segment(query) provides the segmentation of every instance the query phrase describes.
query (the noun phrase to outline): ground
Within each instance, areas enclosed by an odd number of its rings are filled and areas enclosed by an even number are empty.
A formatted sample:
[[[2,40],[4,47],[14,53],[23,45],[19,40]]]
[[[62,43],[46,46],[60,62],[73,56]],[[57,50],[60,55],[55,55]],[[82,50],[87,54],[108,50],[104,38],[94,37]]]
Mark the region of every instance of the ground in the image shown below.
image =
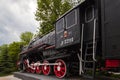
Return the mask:
[[[14,75],[10,75],[8,76],[0,77],[0,80],[22,80],[20,79],[19,79],[13,76]]]
[[[19,72],[14,72],[14,76],[23,80],[92,80],[94,79],[84,78],[80,76],[70,76],[66,78],[59,79],[56,77],[54,76],[56,75],[52,75],[46,76],[42,74],[41,75],[29,73]],[[103,76],[95,76],[97,77],[93,80],[120,80],[120,79],[114,78]],[[14,80],[20,80],[18,79],[11,79]],[[9,80],[11,80],[10,78]],[[1,80],[1,79],[0,78],[0,80]]]

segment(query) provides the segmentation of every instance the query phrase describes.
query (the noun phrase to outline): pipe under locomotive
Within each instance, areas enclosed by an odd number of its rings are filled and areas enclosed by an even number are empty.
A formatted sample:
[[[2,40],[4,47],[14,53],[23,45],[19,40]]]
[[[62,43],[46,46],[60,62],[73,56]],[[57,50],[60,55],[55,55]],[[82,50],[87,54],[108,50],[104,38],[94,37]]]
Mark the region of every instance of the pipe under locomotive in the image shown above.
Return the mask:
[[[118,70],[120,67],[120,38],[120,22],[119,24],[120,17],[120,13],[119,8],[120,10],[120,4],[119,0],[117,0],[113,2],[110,2],[113,0],[85,0],[77,6],[72,9],[56,20],[55,25],[55,30],[42,37],[37,37],[32,40],[27,47],[22,50],[20,54],[20,69],[28,72],[40,74],[43,73],[44,75],[48,75],[54,73],[58,78],[62,78],[68,75],[78,74],[81,75],[86,75],[88,71],[90,71],[92,75],[88,75],[94,77],[95,75],[96,69],[114,70]]]

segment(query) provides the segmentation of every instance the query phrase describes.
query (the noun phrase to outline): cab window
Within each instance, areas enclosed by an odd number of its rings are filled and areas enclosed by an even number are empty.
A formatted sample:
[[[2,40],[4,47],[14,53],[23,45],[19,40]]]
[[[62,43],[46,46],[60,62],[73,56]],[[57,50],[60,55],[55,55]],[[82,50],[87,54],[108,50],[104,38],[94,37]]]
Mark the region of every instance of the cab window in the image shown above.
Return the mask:
[[[63,18],[59,20],[56,22],[56,32],[58,33],[64,30],[64,19]]]
[[[76,18],[77,14],[76,16],[76,10],[74,10],[72,11],[66,15],[66,28],[69,28],[73,26],[77,23],[77,16]]]

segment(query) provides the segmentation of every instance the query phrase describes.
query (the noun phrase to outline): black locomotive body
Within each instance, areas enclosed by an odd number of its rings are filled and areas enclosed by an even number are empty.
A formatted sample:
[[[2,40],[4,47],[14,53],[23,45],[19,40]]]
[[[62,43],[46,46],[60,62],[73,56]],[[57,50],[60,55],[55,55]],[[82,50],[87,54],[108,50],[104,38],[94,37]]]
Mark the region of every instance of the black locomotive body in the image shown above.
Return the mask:
[[[117,69],[120,68],[120,39],[120,22],[119,24],[120,16],[120,10],[119,12],[120,6],[120,1],[118,0],[112,2],[112,0],[86,0],[80,3],[80,4],[69,11],[59,18],[55,23],[55,31],[53,31],[44,36],[39,38],[35,38],[35,39],[31,41],[27,48],[20,53],[21,59],[20,58],[21,69],[34,73],[41,73],[41,70],[45,75],[49,75],[52,71],[53,70],[55,75],[59,78],[62,78],[67,75],[74,74],[85,75],[88,71],[92,72],[92,76],[94,77],[96,69],[96,68],[100,69],[103,67],[107,70]],[[25,67],[25,69],[22,68]]]

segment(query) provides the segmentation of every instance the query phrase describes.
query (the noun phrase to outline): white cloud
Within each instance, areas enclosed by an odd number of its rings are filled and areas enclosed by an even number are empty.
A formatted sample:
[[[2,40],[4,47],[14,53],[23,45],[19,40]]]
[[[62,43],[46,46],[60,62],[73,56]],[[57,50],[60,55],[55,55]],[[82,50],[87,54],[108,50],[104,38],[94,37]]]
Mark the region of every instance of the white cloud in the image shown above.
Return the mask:
[[[38,26],[39,26],[37,21],[35,20],[35,16],[34,16],[36,9],[37,4],[36,0],[0,0],[0,45],[5,44],[11,43],[11,42],[15,41],[19,41],[20,39],[19,37],[22,32],[29,31],[35,33],[35,30],[36,32]]]

